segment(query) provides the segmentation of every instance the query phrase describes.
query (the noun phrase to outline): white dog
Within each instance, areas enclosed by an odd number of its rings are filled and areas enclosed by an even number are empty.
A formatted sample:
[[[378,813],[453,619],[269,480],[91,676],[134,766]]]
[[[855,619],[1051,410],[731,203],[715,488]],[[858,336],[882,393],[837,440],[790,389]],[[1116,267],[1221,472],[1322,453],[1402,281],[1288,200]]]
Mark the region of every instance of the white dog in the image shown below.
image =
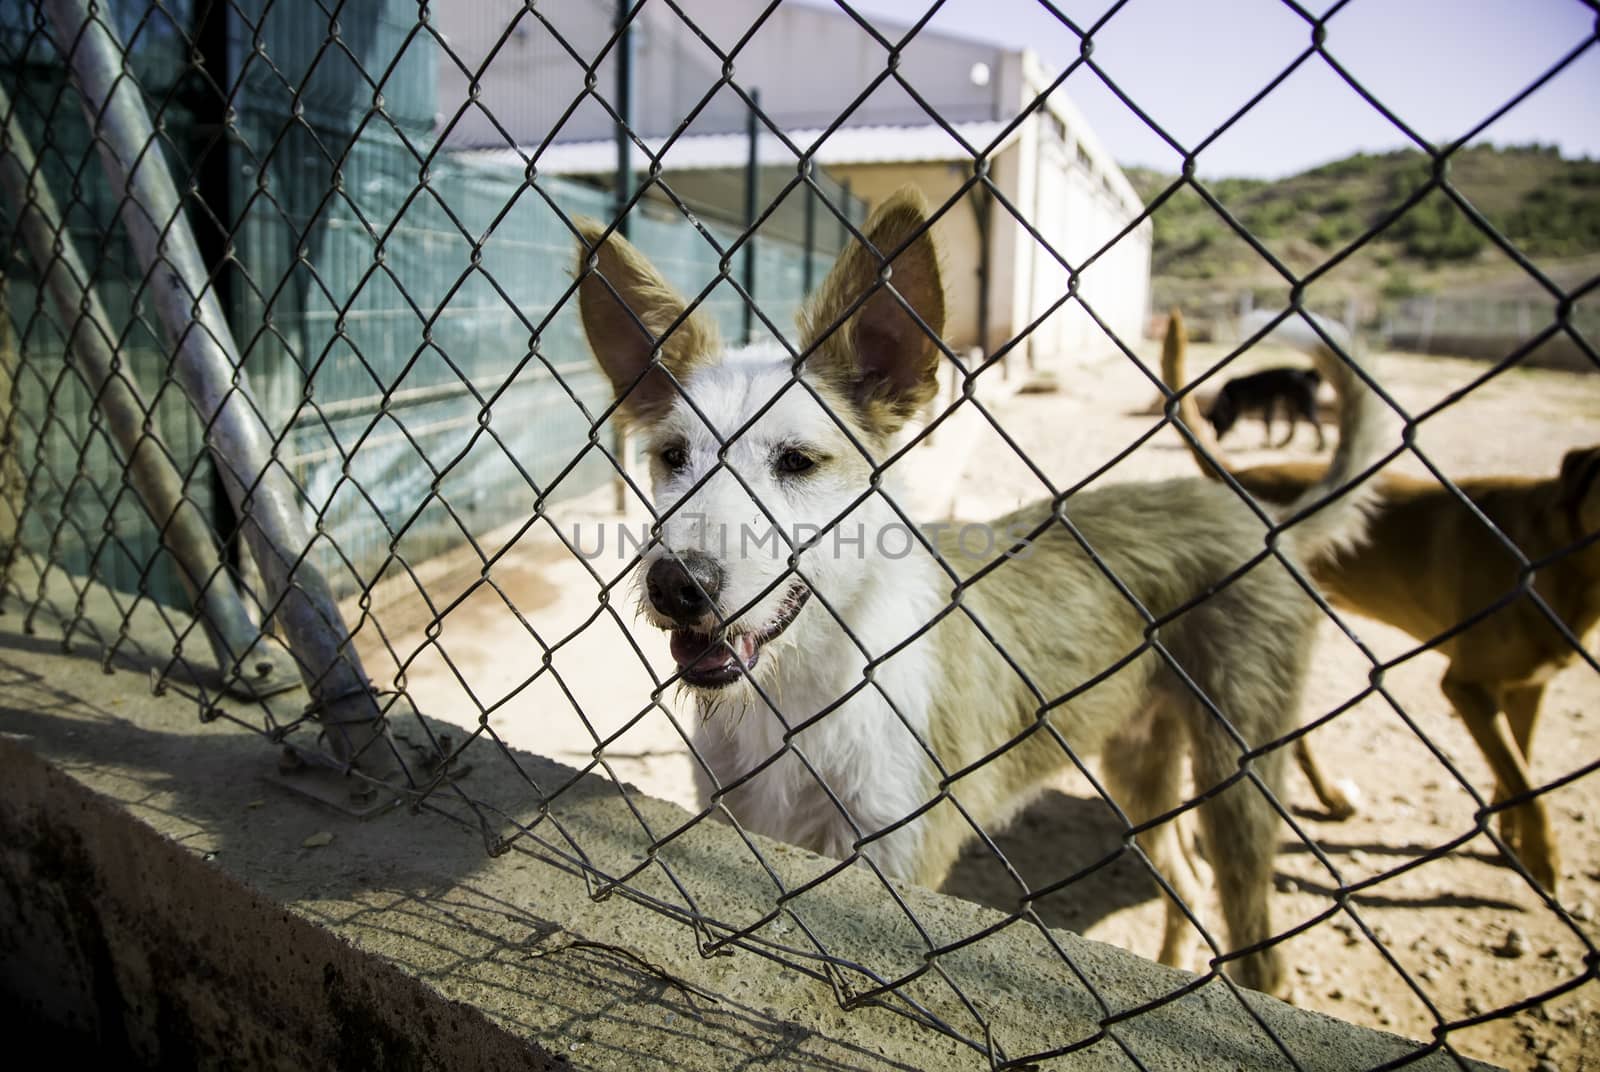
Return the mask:
[[[642,559],[643,614],[670,635],[680,680],[693,691],[703,716],[695,738],[703,803],[720,805],[747,828],[839,858],[865,857],[893,877],[937,887],[976,827],[995,832],[1076,756],[1099,753],[1114,801],[1136,825],[1180,806],[1184,755],[1192,760],[1202,831],[1234,947],[1230,971],[1244,984],[1271,992],[1283,982],[1275,948],[1252,949],[1273,935],[1267,912],[1278,815],[1256,781],[1276,792],[1282,749],[1244,755],[1292,731],[1318,608],[1268,548],[1266,525],[1232,490],[1205,479],[1113,486],[1022,509],[992,524],[1000,539],[980,557],[963,552],[953,528],[925,546],[904,523],[878,473],[904,426],[934,396],[945,298],[921,196],[902,191],[873,215],[862,243],[846,249],[802,315],[803,364],[775,345],[728,350],[634,247],[590,221],[581,225],[579,304],[588,340],[649,460],[660,538]],[[1362,490],[1310,510],[1376,458],[1382,419],[1376,400],[1343,360],[1319,345],[1309,347],[1343,397],[1340,446],[1326,479],[1278,517],[1297,519],[1275,543],[1289,557],[1305,560],[1360,535]],[[1186,902],[1196,883],[1172,820],[1142,831],[1140,844]],[[1169,964],[1186,960],[1185,915],[1170,903],[1160,956]]]

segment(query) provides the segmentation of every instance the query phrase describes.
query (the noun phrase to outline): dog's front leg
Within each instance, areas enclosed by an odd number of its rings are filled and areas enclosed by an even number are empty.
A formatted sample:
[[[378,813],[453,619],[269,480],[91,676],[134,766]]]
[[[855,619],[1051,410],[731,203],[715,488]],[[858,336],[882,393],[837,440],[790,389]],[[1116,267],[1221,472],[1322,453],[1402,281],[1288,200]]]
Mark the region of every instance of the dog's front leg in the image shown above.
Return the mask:
[[[1158,741],[1182,736],[1183,731],[1170,714],[1159,708],[1131,722],[1105,749],[1102,759],[1104,775],[1113,800],[1136,826],[1152,817],[1172,811],[1182,802],[1184,750],[1159,746]],[[1163,933],[1158,958],[1163,964],[1188,970],[1192,968],[1196,934],[1187,914],[1201,904],[1201,887],[1177,817],[1139,834],[1136,838],[1148,861],[1172,893],[1165,897]]]
[[[1501,705],[1507,716],[1508,726],[1524,765],[1531,771],[1532,742],[1545,688],[1542,684],[1504,690]],[[1523,836],[1520,825],[1524,809],[1510,809],[1500,813],[1500,828],[1502,836],[1520,857],[1524,857]],[[1511,795],[1507,787],[1497,780],[1495,803],[1500,803]],[[1551,834],[1547,840],[1554,846],[1554,838]]]
[[[1282,441],[1277,444],[1278,449],[1288,446],[1292,441],[1298,426],[1299,417],[1292,403],[1286,403],[1285,408],[1288,426],[1286,433]]]
[[[1307,417],[1316,435],[1316,448],[1319,453],[1325,449],[1326,441],[1320,417],[1320,412],[1314,396],[1310,402]]]
[[[1448,672],[1440,685],[1442,690],[1457,711],[1493,770],[1497,782],[1496,799],[1507,799],[1530,792],[1532,787],[1531,775],[1507,720],[1501,720],[1495,699],[1481,686],[1455,678]],[[1534,799],[1518,807],[1514,825],[1517,841],[1515,851],[1532,877],[1551,894],[1556,893],[1559,871],[1557,854],[1546,809],[1541,799]]]

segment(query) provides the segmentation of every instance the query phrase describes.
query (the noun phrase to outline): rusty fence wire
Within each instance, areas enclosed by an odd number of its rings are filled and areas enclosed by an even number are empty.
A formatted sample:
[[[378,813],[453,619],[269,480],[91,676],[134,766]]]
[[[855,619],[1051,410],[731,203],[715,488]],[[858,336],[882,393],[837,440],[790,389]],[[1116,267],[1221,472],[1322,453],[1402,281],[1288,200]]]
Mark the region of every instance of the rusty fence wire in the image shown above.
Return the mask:
[[[92,641],[108,665],[143,645],[134,619],[153,616],[166,629],[155,685],[193,698],[203,716],[257,729],[302,767],[310,792],[362,813],[406,802],[475,825],[491,854],[520,851],[585,874],[594,896],[624,895],[687,923],[704,954],[739,946],[829,980],[843,1005],[883,1004],[970,1046],[994,1067],[1017,1067],[1109,1042],[1144,1068],[1116,1026],[1209,985],[1235,989],[1229,967],[1332,920],[1375,948],[1432,1020],[1412,1055],[1459,1055],[1453,1036],[1595,982],[1600,954],[1563,901],[1540,887],[1500,820],[1595,771],[1600,758],[1573,755],[1562,776],[1519,795],[1485,794],[1410,719],[1384,674],[1515,604],[1532,606],[1588,674],[1600,666],[1534,582],[1542,571],[1597,550],[1583,487],[1569,495],[1570,541],[1532,554],[1517,546],[1414,442],[1424,422],[1556,341],[1571,364],[1600,366],[1581,316],[1595,281],[1568,287],[1551,278],[1450,182],[1451,156],[1597,45],[1593,34],[1453,143],[1431,144],[1348,71],[1325,41],[1340,15],[1284,4],[1305,26],[1307,46],[1245,106],[1199,143],[1183,144],[1097,65],[1091,44],[1125,5],[1083,24],[1041,3],[1081,56],[1061,72],[1023,71],[1014,108],[945,103],[924,77],[953,46],[926,27],[940,4],[888,28],[841,2],[811,9],[875,58],[861,84],[810,115],[789,99],[782,124],[763,105],[786,75],[745,61],[788,5],[490,3],[450,17],[430,3],[242,0],[0,0],[0,159],[7,258],[0,267],[0,608]],[[1202,198],[1225,228],[1282,276],[1292,319],[1317,310],[1315,285],[1424,200],[1445,198],[1546,296],[1518,307],[1520,342],[1497,352],[1470,384],[1424,412],[1408,412],[1375,377],[1368,383],[1403,429],[1388,456],[1417,459],[1516,564],[1504,595],[1394,660],[1375,655],[1349,619],[1339,629],[1371,664],[1366,687],[1282,737],[1246,741],[1208,697],[1199,700],[1235,742],[1234,774],[1151,816],[1112,806],[1120,836],[1104,856],[1030,887],[1006,861],[992,831],[969,819],[969,840],[1010,874],[1019,892],[1002,922],[954,938],[925,930],[878,861],[889,838],[938,806],[958,806],[961,779],[1043,738],[1100,787],[1049,717],[1134,659],[1153,654],[1193,688],[1161,630],[1255,570],[1284,565],[1323,612],[1333,607],[1279,549],[1285,529],[1251,498],[1248,478],[1222,477],[1262,519],[1260,551],[1194,600],[1153,613],[1072,523],[1073,501],[1156,434],[1178,424],[1179,398],[1138,355],[1147,301],[1114,285],[1149,260],[1150,220],[1178,195]],[[1037,479],[1048,527],[1062,527],[1141,619],[1141,643],[1063,695],[1038,693],[1038,713],[1019,737],[955,769],[874,677],[878,668],[955,616],[999,643],[963,602],[963,578],[893,651],[869,650],[817,585],[805,614],[833,616],[867,665],[858,686],[819,709],[791,713],[749,679],[778,722],[771,753],[735,770],[708,757],[679,669],[639,641],[637,567],[681,507],[657,501],[580,327],[577,295],[601,262],[579,267],[583,238],[625,234],[731,343],[758,342],[805,368],[794,316],[889,192],[838,179],[828,160],[873,160],[888,144],[922,169],[934,224],[969,227],[986,246],[1001,228],[1037,280],[1027,315],[1004,322],[990,313],[997,264],[978,264],[972,348],[936,347],[942,387],[910,441],[885,457],[840,418],[836,428],[865,462],[857,506],[890,468],[963,415],[1009,446]],[[1324,64],[1432,162],[1428,175],[1310,272],[1296,272],[1192,172],[1196,157],[1307,64]],[[1453,1013],[1361,913],[1363,893],[1484,836],[1582,950],[1580,969],[1498,1008]],[[1307,734],[1376,696],[1476,803],[1474,822],[1386,872],[1349,881],[1281,797],[1272,771]],[[1134,835],[1160,834],[1228,790],[1256,793],[1327,874],[1325,906],[1241,950],[1206,925]],[[1068,339],[1092,339],[1134,364],[1164,401],[1144,434],[1071,486],[1059,486],[1031,461],[979,390],[1023,373]],[[1145,869],[1201,936],[1208,964],[1191,980],[1135,1008],[1114,1007],[1055,940],[1036,907],[1043,898],[1127,866]],[[1183,174],[1143,205],[1086,140],[1075,148],[1105,223],[1067,233],[997,173],[1022,129],[1075,151],[1056,99],[1069,77],[1098,79],[1186,162]],[[941,965],[990,933],[1031,927],[1103,1011],[1095,1030],[1020,1051],[1007,1043],[1006,1011],[972,1003]],[[931,796],[880,826],[856,826],[847,793],[806,758],[803,738],[856,694],[877,695],[937,771]],[[634,807],[640,851],[632,861],[598,860],[557,807],[587,774],[608,776],[622,798],[645,725],[656,726],[707,791],[668,828]],[[854,835],[798,883],[740,823],[738,794],[780,759],[801,769]],[[881,964],[809,924],[807,898],[847,868],[871,872],[925,947],[915,964]],[[728,818],[771,890],[762,912],[741,915],[673,872],[673,847],[691,828]],[[534,778],[514,758],[520,719],[560,715],[583,741],[561,778]],[[515,667],[488,667],[451,642],[453,622],[486,606],[526,653]],[[639,543],[599,556],[567,519],[644,520]],[[504,763],[519,772],[520,800],[479,800],[468,767]],[[435,710],[409,684],[425,664],[443,668],[463,709]],[[770,403],[719,435],[714,476]],[[1008,73],[1001,57],[958,74],[980,88]],[[767,592],[805,575],[801,544]],[[594,654],[624,686],[594,685]],[[1318,319],[1305,321],[1340,352],[1345,339]],[[564,600],[582,613],[554,618],[540,608]],[[1259,1020],[1291,1068],[1301,1060]],[[531,717],[519,695],[555,705]],[[886,497],[910,531],[910,508]]]

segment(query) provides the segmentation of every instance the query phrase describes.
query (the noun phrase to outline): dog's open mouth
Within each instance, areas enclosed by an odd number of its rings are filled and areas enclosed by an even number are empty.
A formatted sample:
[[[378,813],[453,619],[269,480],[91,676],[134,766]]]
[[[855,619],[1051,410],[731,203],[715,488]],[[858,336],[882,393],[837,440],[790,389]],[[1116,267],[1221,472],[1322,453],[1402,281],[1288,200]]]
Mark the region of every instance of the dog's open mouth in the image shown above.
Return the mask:
[[[731,684],[745,672],[754,670],[763,646],[784,632],[794,620],[809,598],[810,589],[797,581],[787,592],[772,623],[760,631],[746,631],[713,635],[690,629],[672,630],[670,636],[670,648],[683,682],[693,687],[715,689]]]

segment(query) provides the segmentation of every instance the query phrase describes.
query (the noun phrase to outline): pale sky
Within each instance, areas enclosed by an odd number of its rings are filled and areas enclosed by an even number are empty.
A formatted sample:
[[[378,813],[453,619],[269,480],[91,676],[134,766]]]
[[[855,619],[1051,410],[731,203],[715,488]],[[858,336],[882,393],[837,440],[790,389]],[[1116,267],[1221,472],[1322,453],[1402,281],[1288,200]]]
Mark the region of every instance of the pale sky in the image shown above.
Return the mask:
[[[1480,139],[1500,144],[1557,143],[1567,156],[1600,156],[1600,42],[1596,42],[1597,8],[1584,0],[1350,0],[1327,20],[1326,51],[1420,136],[1441,144],[1464,135],[1576,48],[1582,53],[1541,89],[1486,129]],[[1094,58],[1133,101],[1186,147],[1202,141],[1310,45],[1310,25],[1281,0],[1129,0],[1094,36]],[[1351,89],[1325,60],[1315,55],[1198,157],[1201,175],[1280,177],[1360,150],[1379,151],[1413,145],[1404,133]],[[1058,72],[1079,55],[1079,38],[1036,0],[946,0],[929,27],[1014,47],[1031,47]],[[1181,158],[1085,67],[1069,77],[1065,89],[1120,163],[1177,171]],[[915,22],[932,0],[850,0],[859,14],[900,24]],[[1053,0],[1055,8],[1084,30],[1113,6],[1110,0]],[[1305,0],[1307,10],[1328,11],[1329,0]]]

